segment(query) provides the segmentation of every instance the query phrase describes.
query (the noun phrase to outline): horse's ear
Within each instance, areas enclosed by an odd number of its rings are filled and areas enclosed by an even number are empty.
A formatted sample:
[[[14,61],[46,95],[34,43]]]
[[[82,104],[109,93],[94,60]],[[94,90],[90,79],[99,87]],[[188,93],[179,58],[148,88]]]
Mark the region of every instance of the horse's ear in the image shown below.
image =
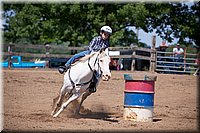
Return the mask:
[[[102,52],[106,52],[104,53],[109,56],[109,52],[108,48],[101,48],[103,49],[99,49],[101,50],[99,51],[101,55]]]
[[[100,49],[100,53],[101,53],[106,50],[104,49],[106,48],[101,48],[103,49]]]
[[[109,52],[108,48],[102,48],[100,51],[100,53],[105,52],[105,54],[109,56]]]

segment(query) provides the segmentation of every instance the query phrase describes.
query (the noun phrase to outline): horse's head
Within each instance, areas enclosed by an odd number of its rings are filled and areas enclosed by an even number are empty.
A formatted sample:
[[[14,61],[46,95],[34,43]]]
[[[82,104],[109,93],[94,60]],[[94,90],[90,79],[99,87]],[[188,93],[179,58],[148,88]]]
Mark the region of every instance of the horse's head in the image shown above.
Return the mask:
[[[102,80],[107,81],[110,79],[111,75],[111,73],[109,67],[110,62],[110,58],[108,54],[108,51],[107,51],[103,49],[101,51],[100,49],[99,61],[99,65],[102,72]]]

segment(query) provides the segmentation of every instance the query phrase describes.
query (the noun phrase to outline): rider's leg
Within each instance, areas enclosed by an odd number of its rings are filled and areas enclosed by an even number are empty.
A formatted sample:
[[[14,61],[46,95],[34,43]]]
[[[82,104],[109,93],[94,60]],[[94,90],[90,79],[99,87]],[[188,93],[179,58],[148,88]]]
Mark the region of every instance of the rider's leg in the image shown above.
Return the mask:
[[[89,54],[89,53],[88,49],[87,51],[83,51],[74,55],[69,59],[65,65],[66,67],[70,65],[74,62],[75,62],[76,59],[83,57],[87,54]]]
[[[90,54],[90,51],[88,50],[84,51],[83,51],[77,54],[76,54],[69,59],[65,65],[58,68],[58,70],[62,75],[66,70],[67,72],[67,68],[68,70],[70,66],[76,59],[83,57],[88,54]]]

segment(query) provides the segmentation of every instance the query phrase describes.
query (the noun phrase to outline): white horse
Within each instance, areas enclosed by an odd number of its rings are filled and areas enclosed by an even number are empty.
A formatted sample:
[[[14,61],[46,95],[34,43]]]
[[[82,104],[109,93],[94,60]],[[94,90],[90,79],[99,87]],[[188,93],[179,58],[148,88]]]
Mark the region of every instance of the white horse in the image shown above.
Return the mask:
[[[110,79],[111,75],[109,67],[110,59],[108,52],[104,51],[105,50],[101,50],[98,52],[94,52],[89,55],[85,56],[82,60],[78,61],[75,65],[71,66],[65,74],[64,77],[64,83],[60,91],[58,100],[56,105],[51,114],[53,117],[57,117],[69,104],[72,101],[77,99],[83,94],[81,101],[79,105],[76,110],[76,114],[78,114],[80,110],[80,108],[83,102],[91,93],[88,88],[89,88],[92,81],[94,74],[97,78],[97,81],[96,88],[99,82],[100,78],[101,77],[104,81],[108,81]],[[68,100],[62,104],[64,97],[68,95],[69,96]],[[56,110],[60,107],[60,109],[55,114]],[[54,100],[55,101],[56,97]]]

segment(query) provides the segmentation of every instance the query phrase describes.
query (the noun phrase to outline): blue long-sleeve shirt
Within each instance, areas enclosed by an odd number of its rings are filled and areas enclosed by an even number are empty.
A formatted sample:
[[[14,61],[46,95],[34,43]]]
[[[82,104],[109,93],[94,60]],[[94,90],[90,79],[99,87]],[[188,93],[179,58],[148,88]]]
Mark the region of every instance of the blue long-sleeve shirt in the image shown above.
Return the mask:
[[[95,37],[94,37],[90,43],[89,48],[90,51],[96,52],[103,48],[108,48],[109,46],[109,41],[107,40],[103,40],[101,36],[97,36]]]

